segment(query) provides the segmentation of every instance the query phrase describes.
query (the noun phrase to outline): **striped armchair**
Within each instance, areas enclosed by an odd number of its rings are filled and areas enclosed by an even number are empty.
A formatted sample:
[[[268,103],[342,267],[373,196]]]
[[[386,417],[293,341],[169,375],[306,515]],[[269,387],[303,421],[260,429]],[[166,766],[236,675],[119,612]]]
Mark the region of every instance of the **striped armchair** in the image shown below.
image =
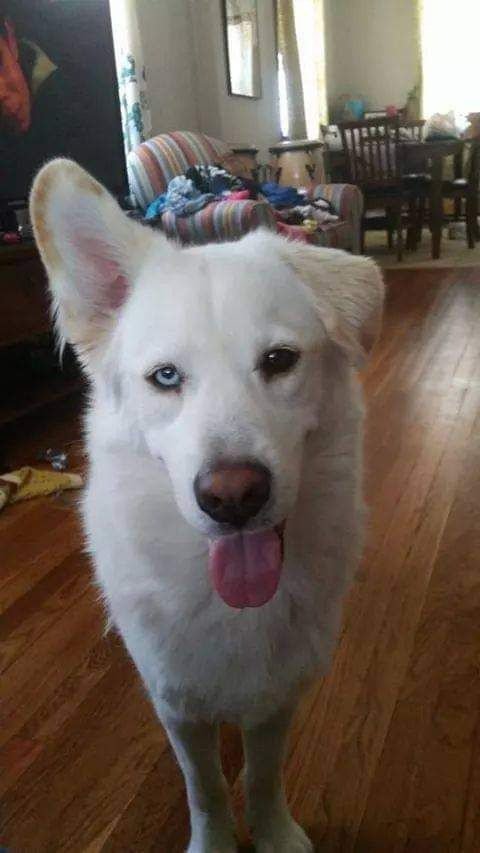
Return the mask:
[[[173,177],[184,174],[190,166],[216,164],[233,155],[230,148],[223,142],[198,132],[176,131],[154,137],[136,147],[128,156],[128,168],[130,185],[139,206],[144,210],[159,195],[164,192]],[[167,236],[176,238],[185,243],[201,244],[235,239],[261,226],[276,231],[278,223],[268,202],[252,200],[214,201],[198,212],[186,217],[177,217],[170,211],[165,211],[161,218],[161,227]],[[330,200],[335,211],[340,217],[339,222],[329,224],[308,237],[310,242],[358,252],[360,244],[360,225],[363,207],[361,192],[354,186],[335,184],[317,186],[314,191],[314,196],[322,195]]]

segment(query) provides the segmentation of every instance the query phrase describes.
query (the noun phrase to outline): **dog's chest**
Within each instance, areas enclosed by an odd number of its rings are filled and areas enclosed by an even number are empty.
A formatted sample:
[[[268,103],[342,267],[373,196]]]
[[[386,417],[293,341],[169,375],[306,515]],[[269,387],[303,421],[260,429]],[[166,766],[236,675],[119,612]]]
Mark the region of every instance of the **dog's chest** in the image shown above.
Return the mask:
[[[160,706],[166,704],[189,715],[235,719],[264,715],[266,709],[272,712],[317,671],[327,667],[336,625],[328,624],[333,612],[322,613],[289,589],[289,584],[285,582],[272,602],[258,610],[232,611],[206,586],[199,595],[196,605],[184,600],[177,601],[174,613],[164,606],[164,593],[150,594],[148,601],[142,596],[130,598],[127,613],[119,596],[112,603],[114,618],[155,702]]]

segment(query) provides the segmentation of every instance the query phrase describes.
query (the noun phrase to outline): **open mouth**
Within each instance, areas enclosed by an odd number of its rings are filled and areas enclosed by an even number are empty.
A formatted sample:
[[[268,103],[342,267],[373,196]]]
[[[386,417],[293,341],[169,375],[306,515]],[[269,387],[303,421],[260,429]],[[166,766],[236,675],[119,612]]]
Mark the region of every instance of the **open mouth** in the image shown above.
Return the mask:
[[[242,531],[211,541],[209,551],[209,572],[212,584],[224,602],[231,607],[241,609],[248,607],[260,607],[269,601],[274,595],[278,587],[283,561],[283,541],[285,521],[275,527],[256,531]]]

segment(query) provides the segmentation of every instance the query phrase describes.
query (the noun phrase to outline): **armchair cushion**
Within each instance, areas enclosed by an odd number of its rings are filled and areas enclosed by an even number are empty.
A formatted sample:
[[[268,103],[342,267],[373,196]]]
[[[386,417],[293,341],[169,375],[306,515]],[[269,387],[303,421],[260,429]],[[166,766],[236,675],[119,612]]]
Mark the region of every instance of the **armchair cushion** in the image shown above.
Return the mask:
[[[167,236],[179,239],[182,243],[191,244],[204,244],[210,242],[220,242],[238,238],[251,231],[262,226],[276,231],[276,221],[271,206],[264,202],[251,200],[236,200],[211,202],[200,211],[189,216],[183,217],[176,217],[172,211],[165,211],[161,218],[161,228]]]

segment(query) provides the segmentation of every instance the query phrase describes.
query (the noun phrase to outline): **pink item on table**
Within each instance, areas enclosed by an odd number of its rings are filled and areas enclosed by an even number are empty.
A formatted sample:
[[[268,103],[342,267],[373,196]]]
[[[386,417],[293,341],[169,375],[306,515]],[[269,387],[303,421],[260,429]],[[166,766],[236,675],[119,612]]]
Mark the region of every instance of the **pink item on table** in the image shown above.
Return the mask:
[[[225,197],[225,199],[230,201],[241,200],[246,200],[250,198],[250,192],[247,188],[243,190],[239,190],[233,191],[229,193]]]
[[[295,240],[307,243],[311,242],[311,235],[304,226],[290,225],[277,220],[277,231],[285,236]]]

